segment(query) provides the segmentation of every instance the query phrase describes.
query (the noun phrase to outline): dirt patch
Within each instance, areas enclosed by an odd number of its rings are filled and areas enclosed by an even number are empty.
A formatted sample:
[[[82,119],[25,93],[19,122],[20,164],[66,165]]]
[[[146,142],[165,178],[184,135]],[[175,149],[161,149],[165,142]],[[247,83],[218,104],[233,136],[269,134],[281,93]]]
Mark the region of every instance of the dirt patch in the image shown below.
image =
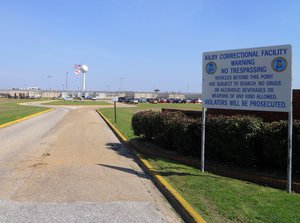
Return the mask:
[[[48,165],[46,164],[48,163],[44,163],[40,162],[41,163],[37,163],[32,166],[32,167],[36,168],[40,168]]]
[[[43,152],[42,157],[50,156],[52,154],[48,153],[44,153]]]

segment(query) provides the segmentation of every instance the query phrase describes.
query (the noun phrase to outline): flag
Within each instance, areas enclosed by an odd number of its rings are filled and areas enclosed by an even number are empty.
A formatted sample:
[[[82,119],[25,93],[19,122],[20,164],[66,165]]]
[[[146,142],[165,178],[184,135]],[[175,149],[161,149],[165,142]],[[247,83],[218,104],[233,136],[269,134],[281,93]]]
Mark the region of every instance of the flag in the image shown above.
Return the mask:
[[[74,74],[80,74],[81,72],[81,70],[79,69],[75,69],[74,72]]]
[[[81,68],[81,65],[77,64],[75,64],[74,67],[75,70],[77,70]]]

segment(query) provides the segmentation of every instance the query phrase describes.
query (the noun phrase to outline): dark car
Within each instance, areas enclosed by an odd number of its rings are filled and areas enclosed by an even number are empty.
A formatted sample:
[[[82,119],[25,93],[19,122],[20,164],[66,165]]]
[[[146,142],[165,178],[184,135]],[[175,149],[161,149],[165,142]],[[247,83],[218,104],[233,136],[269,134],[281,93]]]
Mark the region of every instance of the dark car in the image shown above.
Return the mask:
[[[190,103],[192,101],[189,99],[183,99],[181,103]]]
[[[192,98],[191,103],[201,103],[202,102],[199,98],[197,99],[193,99]]]
[[[134,98],[126,98],[126,102],[125,100],[126,103],[131,103]]]
[[[156,104],[158,103],[158,99],[152,98],[147,101],[154,104]]]
[[[166,102],[167,103],[174,103],[174,100],[176,100],[172,98],[168,98]]]
[[[175,103],[182,103],[182,99],[176,99],[172,102]]]
[[[124,97],[119,97],[118,100],[118,102],[126,102],[126,98]]]

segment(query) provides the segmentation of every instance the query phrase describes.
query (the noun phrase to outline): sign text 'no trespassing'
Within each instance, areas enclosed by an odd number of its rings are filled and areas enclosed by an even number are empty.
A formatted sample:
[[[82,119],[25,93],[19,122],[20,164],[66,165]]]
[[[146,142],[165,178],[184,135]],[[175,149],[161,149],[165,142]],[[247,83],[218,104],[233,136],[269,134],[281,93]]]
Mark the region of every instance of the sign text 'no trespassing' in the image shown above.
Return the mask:
[[[277,111],[286,112],[290,112],[291,102],[291,45],[284,45],[282,46],[276,46],[256,48],[223,51],[209,52],[203,53],[203,83],[202,87],[203,91],[203,108],[209,108],[234,109],[245,110]]]

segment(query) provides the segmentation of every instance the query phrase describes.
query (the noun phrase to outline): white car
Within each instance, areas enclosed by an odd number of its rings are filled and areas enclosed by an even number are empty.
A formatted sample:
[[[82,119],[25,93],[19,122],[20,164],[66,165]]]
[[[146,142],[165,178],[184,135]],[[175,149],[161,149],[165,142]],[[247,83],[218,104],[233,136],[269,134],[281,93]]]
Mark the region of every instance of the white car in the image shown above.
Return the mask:
[[[66,100],[64,101],[70,101],[74,99],[71,97],[66,97],[62,99]]]

